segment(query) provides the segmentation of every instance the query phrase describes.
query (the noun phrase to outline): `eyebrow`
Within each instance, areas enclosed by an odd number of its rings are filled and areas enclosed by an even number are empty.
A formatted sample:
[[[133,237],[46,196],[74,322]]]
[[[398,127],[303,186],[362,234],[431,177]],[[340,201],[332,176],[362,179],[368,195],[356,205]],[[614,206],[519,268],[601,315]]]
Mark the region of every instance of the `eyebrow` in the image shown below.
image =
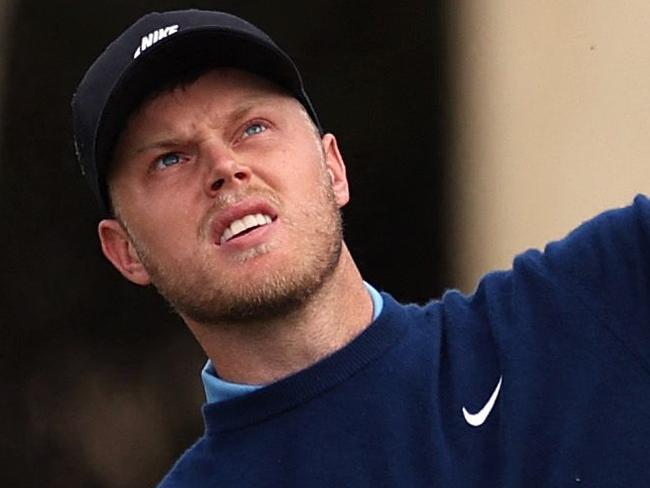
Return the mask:
[[[171,148],[176,147],[185,143],[182,140],[174,138],[165,139],[157,140],[153,142],[139,147],[132,152],[135,154],[140,154],[147,151],[154,149],[158,149]]]

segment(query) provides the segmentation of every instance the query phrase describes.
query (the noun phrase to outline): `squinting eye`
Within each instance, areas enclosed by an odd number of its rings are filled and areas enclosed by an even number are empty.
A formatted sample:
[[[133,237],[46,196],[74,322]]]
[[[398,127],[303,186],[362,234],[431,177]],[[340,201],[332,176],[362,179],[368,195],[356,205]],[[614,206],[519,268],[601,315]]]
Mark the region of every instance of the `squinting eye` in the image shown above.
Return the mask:
[[[169,167],[181,162],[181,158],[179,154],[175,153],[169,153],[164,155],[157,159],[157,165],[164,167]]]
[[[260,123],[253,123],[244,130],[245,137],[249,137],[260,133],[265,131],[267,128],[264,124]]]

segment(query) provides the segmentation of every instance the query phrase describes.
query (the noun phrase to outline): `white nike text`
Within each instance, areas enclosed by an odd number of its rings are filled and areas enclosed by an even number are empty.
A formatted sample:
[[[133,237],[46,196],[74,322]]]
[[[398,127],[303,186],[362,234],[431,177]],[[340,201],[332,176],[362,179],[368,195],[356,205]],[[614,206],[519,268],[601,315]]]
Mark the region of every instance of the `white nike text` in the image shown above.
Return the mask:
[[[162,28],[158,29],[146,35],[141,38],[141,42],[135,52],[133,56],[134,60],[136,58],[145,50],[162,39],[177,32],[179,25],[172,25]]]

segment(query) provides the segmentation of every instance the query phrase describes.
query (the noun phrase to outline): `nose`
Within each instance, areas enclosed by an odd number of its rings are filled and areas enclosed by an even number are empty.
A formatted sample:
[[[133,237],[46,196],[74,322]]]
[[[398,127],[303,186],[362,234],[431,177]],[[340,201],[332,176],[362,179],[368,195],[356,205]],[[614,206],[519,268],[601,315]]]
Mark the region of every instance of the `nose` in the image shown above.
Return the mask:
[[[238,160],[237,156],[231,151],[226,148],[211,148],[206,157],[206,164],[208,169],[206,183],[206,192],[211,196],[215,196],[220,190],[230,188],[234,189],[242,185],[248,184],[252,176],[251,170],[249,166]]]

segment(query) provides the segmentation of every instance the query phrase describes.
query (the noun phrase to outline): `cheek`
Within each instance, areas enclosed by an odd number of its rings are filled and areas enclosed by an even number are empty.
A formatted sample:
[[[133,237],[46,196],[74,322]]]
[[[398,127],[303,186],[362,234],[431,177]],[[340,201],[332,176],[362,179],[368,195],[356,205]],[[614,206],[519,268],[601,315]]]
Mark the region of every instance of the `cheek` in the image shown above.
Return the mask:
[[[181,257],[185,254],[192,252],[190,248],[196,245],[197,231],[196,218],[192,218],[190,210],[168,198],[166,202],[148,202],[144,206],[132,207],[125,218],[130,225],[133,235],[148,249],[161,255],[176,256]]]
[[[269,177],[277,180],[278,188],[286,189],[293,192],[305,191],[310,192],[321,185],[323,180],[324,164],[322,156],[315,144],[307,148],[301,147],[300,150],[292,148],[286,149],[282,151]]]
[[[197,182],[179,178],[159,181],[145,181],[144,177],[140,178],[134,177],[131,185],[122,187],[118,193],[122,214],[129,216],[131,220],[137,219],[140,224],[155,227],[166,221],[170,223],[175,220],[186,221],[192,214],[192,209],[197,206],[197,199],[200,193],[200,188],[197,189]]]

